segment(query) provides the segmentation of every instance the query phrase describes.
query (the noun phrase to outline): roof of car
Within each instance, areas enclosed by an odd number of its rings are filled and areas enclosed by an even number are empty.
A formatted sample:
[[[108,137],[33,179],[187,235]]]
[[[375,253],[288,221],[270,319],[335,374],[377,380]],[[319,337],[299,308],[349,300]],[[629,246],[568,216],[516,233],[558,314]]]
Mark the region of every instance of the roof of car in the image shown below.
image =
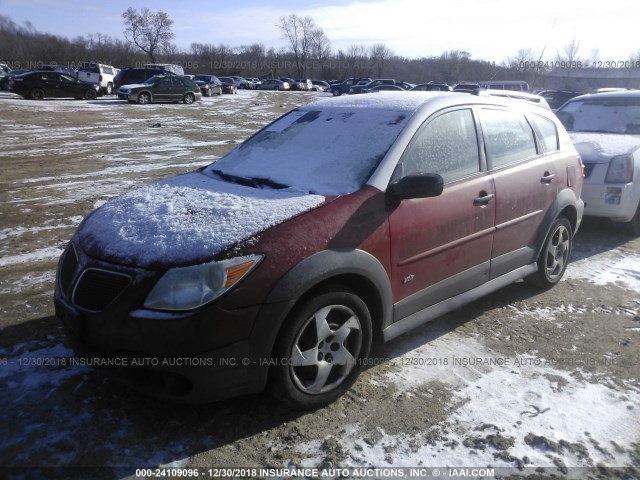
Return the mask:
[[[525,105],[537,108],[532,102],[508,98],[500,96],[478,95],[466,92],[416,91],[390,92],[381,91],[373,95],[351,95],[320,99],[299,108],[301,110],[312,110],[318,107],[344,109],[362,108],[388,110],[410,113],[417,111],[421,107],[429,103],[438,105],[442,108],[449,106],[465,104]]]
[[[584,95],[576,96],[568,101],[575,101],[593,99],[613,99],[611,100],[620,99],[640,99],[640,90],[624,90],[622,91],[607,92],[595,93],[589,93]]]

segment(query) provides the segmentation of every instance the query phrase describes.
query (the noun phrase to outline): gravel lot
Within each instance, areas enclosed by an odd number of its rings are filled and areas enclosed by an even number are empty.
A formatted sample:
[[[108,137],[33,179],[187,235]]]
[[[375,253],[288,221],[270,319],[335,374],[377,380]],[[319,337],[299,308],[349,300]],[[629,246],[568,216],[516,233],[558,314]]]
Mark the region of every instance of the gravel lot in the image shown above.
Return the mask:
[[[499,475],[535,475],[539,478],[640,478],[640,242],[607,222],[586,221],[577,236],[566,278],[555,288],[544,293],[519,282],[402,337],[374,348],[371,365],[347,395],[328,408],[303,414],[286,411],[265,394],[197,407],[165,404],[133,393],[87,366],[67,364],[72,356],[53,310],[52,295],[56,260],[84,215],[111,198],[149,182],[206,165],[282,113],[325,94],[240,91],[238,95],[206,98],[194,105],[175,104],[138,106],[106,97],[93,101],[52,100],[28,101],[7,92],[0,93],[0,392],[4,405],[0,414],[0,478],[5,467],[19,467],[32,479],[35,467],[64,467],[52,473],[57,478],[70,477],[69,467],[111,467],[116,471],[95,470],[91,478],[135,476],[136,469],[160,466],[221,468],[238,467],[273,468],[439,467],[496,468]]]

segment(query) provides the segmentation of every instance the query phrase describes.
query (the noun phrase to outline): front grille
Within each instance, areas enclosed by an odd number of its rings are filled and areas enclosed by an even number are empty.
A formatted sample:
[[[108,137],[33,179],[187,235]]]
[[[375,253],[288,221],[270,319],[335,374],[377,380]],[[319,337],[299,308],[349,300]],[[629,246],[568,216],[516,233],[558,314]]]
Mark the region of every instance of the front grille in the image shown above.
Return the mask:
[[[59,269],[59,286],[64,295],[68,297],[71,286],[78,264],[76,253],[74,247],[70,244],[65,250],[61,260],[61,263]]]
[[[589,163],[585,163],[584,166],[584,174],[585,178],[589,178],[595,166],[595,164]]]
[[[73,303],[77,306],[83,309],[93,311],[99,311],[104,309],[120,295],[128,286],[131,282],[131,278],[126,275],[95,269],[87,269],[82,274],[75,288],[73,298]]]

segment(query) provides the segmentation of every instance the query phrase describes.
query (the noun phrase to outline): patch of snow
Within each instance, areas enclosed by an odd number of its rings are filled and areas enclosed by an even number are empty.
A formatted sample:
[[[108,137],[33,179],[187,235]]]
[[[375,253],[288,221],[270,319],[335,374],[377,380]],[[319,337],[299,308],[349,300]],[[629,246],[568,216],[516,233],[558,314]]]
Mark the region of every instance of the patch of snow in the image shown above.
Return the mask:
[[[595,258],[587,258],[569,263],[565,274],[564,279],[586,280],[597,285],[618,284],[636,292],[640,291],[640,256],[629,254],[623,254],[617,258],[615,257],[622,252],[614,250]]]
[[[1,257],[0,260],[0,266],[6,266],[39,261],[55,259],[59,258],[63,251],[63,249],[58,247],[47,247],[23,254]]]
[[[553,368],[551,362],[533,355],[511,358],[492,352],[475,340],[452,332],[395,358],[395,370],[377,381],[394,390],[397,402],[407,401],[424,395],[415,389],[435,380],[445,381],[451,386],[453,414],[428,431],[391,435],[381,430],[381,440],[372,443],[363,441],[365,434],[359,425],[347,425],[347,432],[337,440],[348,453],[343,467],[404,467],[427,466],[516,467],[516,459],[528,458],[528,467],[554,467],[554,457],[567,466],[626,466],[631,461],[628,452],[639,439],[640,425],[640,391],[633,389],[618,391],[610,384],[579,381],[569,372]],[[316,442],[297,446],[297,452],[309,457],[301,462],[306,466],[319,465],[317,454],[319,446]],[[506,441],[501,447],[491,443],[491,438]]]

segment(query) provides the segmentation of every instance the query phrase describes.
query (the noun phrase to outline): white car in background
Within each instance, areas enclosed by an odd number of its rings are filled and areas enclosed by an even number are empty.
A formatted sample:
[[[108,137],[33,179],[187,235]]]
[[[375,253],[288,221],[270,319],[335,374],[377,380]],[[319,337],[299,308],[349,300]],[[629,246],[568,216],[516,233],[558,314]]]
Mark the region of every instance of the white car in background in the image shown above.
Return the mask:
[[[582,158],[585,168],[585,177],[582,195],[585,205],[585,215],[610,218],[613,222],[621,222],[626,224],[630,233],[636,236],[640,235],[640,91],[621,91],[578,96],[565,103],[556,113],[569,133],[575,146]]]
[[[82,63],[77,75],[78,79],[81,80],[100,85],[104,94],[109,95],[114,94],[114,78],[118,70],[114,66],[100,64],[91,62],[82,62]]]

